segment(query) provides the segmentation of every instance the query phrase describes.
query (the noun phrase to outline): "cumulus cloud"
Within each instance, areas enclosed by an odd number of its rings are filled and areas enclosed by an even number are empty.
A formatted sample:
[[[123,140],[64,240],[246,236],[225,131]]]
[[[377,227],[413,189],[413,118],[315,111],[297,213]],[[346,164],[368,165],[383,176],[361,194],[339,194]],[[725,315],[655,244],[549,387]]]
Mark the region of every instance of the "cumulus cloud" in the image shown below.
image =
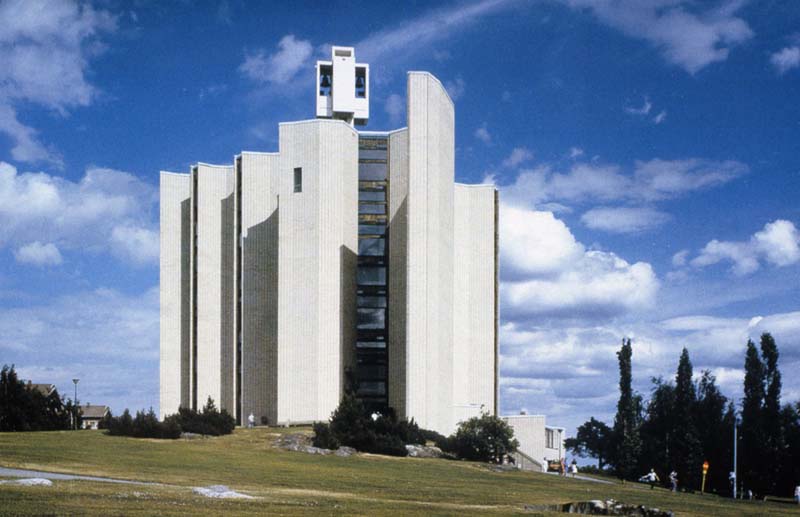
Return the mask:
[[[786,47],[779,51],[774,53],[770,57],[770,62],[781,75],[794,68],[800,67],[800,47],[796,46]]]
[[[157,189],[127,172],[95,167],[89,168],[83,178],[77,182],[40,172],[19,173],[15,167],[0,161],[0,246],[24,246],[30,244],[32,238],[49,243],[62,249],[79,249],[96,252],[111,250],[137,264],[151,264],[157,262],[158,252],[156,211]]]
[[[657,292],[659,283],[650,265],[642,262],[630,264],[612,252],[588,250],[575,239],[568,227],[549,212],[542,212],[501,204],[500,222],[501,260],[502,280],[500,290],[504,313],[508,316],[538,314],[562,317],[590,317],[616,315],[649,305]]]
[[[11,138],[13,159],[25,162],[46,162],[62,167],[61,156],[39,140],[36,130],[19,121],[15,107],[18,102],[26,102],[52,109],[63,115],[71,108],[89,105],[99,93],[86,79],[89,60],[102,47],[97,44],[99,34],[113,31],[116,26],[116,19],[106,11],[96,10],[90,5],[71,2],[49,2],[42,0],[10,0],[0,3],[0,61],[3,65],[0,69],[0,130]]]
[[[670,220],[669,214],[649,207],[602,207],[589,210],[581,216],[581,221],[589,228],[614,233],[638,233],[654,229]]]
[[[79,397],[83,402],[104,403],[111,405],[117,414],[124,408],[145,408],[158,401],[158,375],[141,375],[145,371],[157,371],[159,352],[159,292],[156,286],[138,294],[127,295],[113,290],[102,288],[57,297],[42,304],[32,304],[22,307],[5,308],[0,313],[0,353],[8,363],[16,363],[20,376],[34,381],[55,383],[62,394],[72,394],[72,378],[80,378]]]
[[[589,201],[606,203],[612,201],[637,202],[649,202],[676,198],[691,192],[720,186],[747,173],[749,169],[745,164],[733,160],[713,161],[694,158],[682,160],[665,160],[657,159],[635,162],[632,172],[625,172],[620,165],[577,162],[561,173],[550,165],[541,165],[534,168],[521,170],[514,182],[501,187],[505,201],[517,204],[534,204],[552,201],[580,203]]]
[[[757,232],[747,241],[720,241],[715,239],[707,243],[695,258],[691,261],[691,265],[700,268],[716,264],[724,261],[732,263],[731,272],[738,276],[746,275],[754,272],[760,268],[762,262],[766,262],[776,266],[787,266],[800,262],[800,234],[795,226],[791,221],[783,220],[777,220],[765,225],[763,229]]]
[[[680,67],[693,74],[713,63],[726,60],[732,48],[753,38],[753,33],[746,21],[735,15],[744,2],[737,0],[726,0],[714,6],[682,0],[623,0],[619,1],[597,0],[564,0],[570,7],[589,10],[600,22],[618,30],[630,37],[646,41],[658,49],[666,61]]]
[[[51,243],[44,244],[38,241],[34,241],[19,248],[14,252],[15,259],[20,263],[25,264],[29,264],[39,266],[52,266],[62,264],[62,257],[57,247]]]
[[[516,167],[524,162],[531,160],[533,157],[533,153],[529,149],[522,147],[517,147],[512,150],[511,154],[502,162],[502,166],[511,168]]]
[[[245,77],[256,82],[283,85],[293,80],[302,69],[307,66],[308,61],[312,54],[313,48],[309,41],[296,38],[292,33],[283,37],[278,43],[277,50],[268,55],[264,49],[260,49],[252,53],[247,53],[244,62],[239,66],[239,70]]]

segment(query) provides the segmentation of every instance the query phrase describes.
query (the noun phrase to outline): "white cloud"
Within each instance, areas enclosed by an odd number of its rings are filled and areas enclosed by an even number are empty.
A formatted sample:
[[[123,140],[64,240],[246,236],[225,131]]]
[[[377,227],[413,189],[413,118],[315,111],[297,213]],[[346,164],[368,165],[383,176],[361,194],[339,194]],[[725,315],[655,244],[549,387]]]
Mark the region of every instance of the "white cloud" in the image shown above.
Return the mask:
[[[626,113],[634,115],[648,115],[652,108],[652,104],[647,96],[645,96],[643,104],[640,108],[630,107],[625,107],[624,109]]]
[[[278,50],[267,56],[264,50],[260,49],[253,53],[246,54],[245,60],[239,67],[239,71],[248,78],[257,82],[283,85],[293,80],[300,71],[308,65],[308,61],[312,54],[313,48],[310,42],[306,40],[297,39],[292,33],[283,37],[278,43]]]
[[[34,241],[21,247],[14,252],[15,258],[19,263],[28,264],[39,266],[52,266],[62,264],[62,257],[57,247],[52,243],[48,243],[44,244],[38,241]]]
[[[116,26],[116,19],[108,12],[94,9],[89,5],[70,2],[49,2],[41,0],[9,0],[0,4],[0,63],[4,63],[0,68],[0,130],[11,138],[13,144],[12,155],[17,161],[32,162],[47,162],[61,167],[61,160],[57,153],[39,141],[35,130],[18,121],[15,104],[19,102],[27,102],[53,109],[65,116],[70,108],[89,105],[99,93],[86,79],[89,59],[98,52],[97,37],[100,33],[113,31]]]
[[[541,314],[562,317],[587,317],[615,315],[648,306],[652,301],[658,289],[659,283],[650,265],[640,262],[632,265],[613,253],[601,251],[587,251],[574,237],[567,226],[548,212],[535,211],[501,204],[500,222],[501,268],[502,279],[500,291],[504,315]]]
[[[430,49],[432,43],[443,40],[482,18],[511,4],[511,0],[483,0],[473,3],[456,5],[452,7],[430,11],[419,17],[399,24],[393,27],[372,33],[355,45],[358,50],[359,58],[367,62],[378,63],[388,60],[393,63],[397,63],[417,52]]]
[[[786,47],[779,51],[774,53],[770,57],[770,62],[775,67],[779,74],[783,74],[794,68],[800,67],[800,47],[796,46]]]
[[[576,147],[571,147],[569,153],[569,157],[574,160],[574,159],[578,158],[583,155],[584,155],[584,151],[580,148]]]
[[[671,219],[669,214],[649,207],[601,207],[589,210],[581,216],[581,220],[588,228],[614,233],[637,233],[653,229],[664,224]]]
[[[762,260],[777,266],[787,266],[800,262],[800,234],[792,222],[785,220],[777,220],[765,225],[763,229],[757,232],[747,241],[720,241],[715,239],[707,243],[697,256],[691,261],[691,265],[700,268],[726,261],[732,262],[731,272],[738,276],[743,276],[754,272],[760,268]]]
[[[453,101],[460,99],[463,95],[466,89],[466,85],[462,77],[458,76],[453,80],[446,81],[444,86],[448,94]]]
[[[534,168],[521,170],[514,183],[500,187],[507,202],[527,205],[556,200],[577,203],[590,201],[606,203],[612,201],[649,202],[679,197],[688,193],[722,185],[748,172],[748,167],[740,162],[730,160],[719,162],[699,159],[663,160],[657,158],[647,161],[636,161],[632,173],[624,173],[619,165],[578,162],[573,164],[564,172],[557,172],[552,165],[541,165]]]
[[[570,7],[590,10],[601,22],[631,37],[644,40],[658,49],[667,61],[683,68],[692,75],[713,63],[726,60],[732,47],[748,41],[754,33],[743,19],[735,15],[743,3],[739,0],[727,0],[719,6],[699,8],[705,4],[681,0],[564,0]]]
[[[77,183],[60,177],[39,172],[20,173],[11,165],[0,161],[0,247],[29,245],[31,239],[52,243],[62,249],[80,249],[92,252],[112,251],[137,263],[157,263],[158,252],[156,215],[157,189],[126,172],[94,167],[87,170],[85,176]],[[137,245],[138,249],[125,250],[122,241]]]
[[[679,267],[687,265],[687,258],[691,251],[684,249],[674,254],[672,258],[672,266]]]
[[[666,119],[667,115],[667,111],[665,110],[661,110],[653,119],[653,123],[657,125],[662,123]]]
[[[529,161],[533,158],[533,153],[526,148],[522,147],[515,147],[512,151],[508,158],[507,158],[501,163],[505,167],[509,167],[511,168],[516,167],[524,162]]]
[[[385,111],[389,115],[390,121],[394,126],[402,123],[405,114],[406,106],[405,99],[401,96],[397,94],[392,94],[387,97],[384,107]]]
[[[62,394],[72,395],[72,378],[81,378],[77,394],[82,401],[110,404],[118,414],[126,407],[145,408],[158,399],[158,375],[142,375],[143,372],[157,372],[159,348],[159,292],[156,286],[140,294],[128,295],[109,289],[96,289],[58,297],[41,304],[29,304],[24,307],[5,308],[0,314],[0,353],[6,362],[15,363],[21,377],[31,379],[35,382],[54,382]]]
[[[156,229],[144,228],[132,225],[124,224],[124,225],[113,227],[110,240],[112,251],[123,259],[127,259],[138,265],[153,264],[158,263],[160,247],[159,233]]]
[[[487,145],[491,144],[492,140],[492,136],[488,130],[486,123],[476,129],[474,133],[474,136],[485,144]]]

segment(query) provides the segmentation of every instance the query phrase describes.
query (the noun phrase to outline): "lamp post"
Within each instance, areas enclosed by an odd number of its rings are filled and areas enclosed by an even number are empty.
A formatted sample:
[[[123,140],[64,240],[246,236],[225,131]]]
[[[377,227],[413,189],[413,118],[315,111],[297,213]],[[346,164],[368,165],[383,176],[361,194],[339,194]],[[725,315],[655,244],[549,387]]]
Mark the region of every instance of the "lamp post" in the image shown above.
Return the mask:
[[[732,493],[734,501],[737,497],[737,490],[738,480],[737,463],[738,441],[738,431],[739,419],[736,411],[735,400],[734,398],[734,425],[733,434],[734,438],[733,449],[733,467],[732,476],[733,486]]]
[[[73,411],[73,416],[74,428],[77,429],[78,425],[78,418],[77,395],[77,386],[80,379],[74,377],[72,380],[74,384],[74,388]]]

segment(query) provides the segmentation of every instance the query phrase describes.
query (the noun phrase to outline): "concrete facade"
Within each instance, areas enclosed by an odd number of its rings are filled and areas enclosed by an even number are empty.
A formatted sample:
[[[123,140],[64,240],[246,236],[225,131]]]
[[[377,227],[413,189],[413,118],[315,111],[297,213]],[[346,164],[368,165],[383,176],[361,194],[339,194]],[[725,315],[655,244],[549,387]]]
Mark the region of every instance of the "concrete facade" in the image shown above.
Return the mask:
[[[496,414],[497,338],[497,208],[495,187],[455,184],[455,109],[441,82],[426,72],[408,74],[408,127],[390,132],[356,132],[343,116],[280,124],[278,153],[241,152],[230,166],[195,165],[189,175],[162,175],[162,285],[161,376],[162,416],[174,412],[179,405],[201,408],[209,396],[243,422],[252,413],[257,423],[286,424],[327,420],[341,399],[348,370],[371,375],[364,395],[392,407],[400,417],[414,418],[420,426],[449,435],[462,420],[486,411]]]
[[[190,302],[189,298],[190,276],[190,226],[191,179],[189,175],[162,172],[160,176],[160,219],[161,223],[160,246],[160,342],[168,346],[160,346],[160,399],[159,404],[161,417],[176,412],[180,406],[187,406],[190,400],[189,383],[189,348]]]

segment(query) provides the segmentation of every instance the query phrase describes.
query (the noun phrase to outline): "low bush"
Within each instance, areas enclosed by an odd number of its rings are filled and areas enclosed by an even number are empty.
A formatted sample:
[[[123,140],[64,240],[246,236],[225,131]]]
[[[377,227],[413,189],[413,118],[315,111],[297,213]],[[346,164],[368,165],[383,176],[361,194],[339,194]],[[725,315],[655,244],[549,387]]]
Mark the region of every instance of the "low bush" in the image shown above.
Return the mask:
[[[106,429],[109,435],[118,436],[129,436],[139,438],[150,438],[173,439],[179,438],[182,432],[217,436],[231,433],[235,427],[235,419],[224,410],[217,410],[213,400],[209,398],[206,405],[201,412],[180,407],[178,413],[166,417],[163,422],[159,421],[152,408],[148,412],[138,411],[134,419],[127,408],[120,417],[115,417],[110,414],[100,423],[99,427]]]
[[[106,429],[108,434],[116,436],[128,436],[140,438],[150,438],[175,439],[179,437],[181,433],[181,429],[175,418],[169,417],[163,422],[159,421],[152,408],[147,412],[141,411],[137,411],[135,418],[131,417],[129,410],[126,409],[120,417],[114,417],[109,413],[101,423],[100,427]]]
[[[337,408],[332,415],[329,423],[315,423],[313,445],[323,448],[335,449],[341,446],[349,446],[359,451],[396,456],[407,456],[406,444],[425,444],[425,437],[417,424],[413,420],[398,419],[392,410],[373,418],[352,390],[348,390]]]
[[[460,423],[456,432],[448,441],[448,451],[453,453],[462,459],[500,463],[505,455],[513,453],[519,445],[518,441],[513,437],[513,430],[507,423],[497,416],[484,412],[481,416],[472,418]]]

